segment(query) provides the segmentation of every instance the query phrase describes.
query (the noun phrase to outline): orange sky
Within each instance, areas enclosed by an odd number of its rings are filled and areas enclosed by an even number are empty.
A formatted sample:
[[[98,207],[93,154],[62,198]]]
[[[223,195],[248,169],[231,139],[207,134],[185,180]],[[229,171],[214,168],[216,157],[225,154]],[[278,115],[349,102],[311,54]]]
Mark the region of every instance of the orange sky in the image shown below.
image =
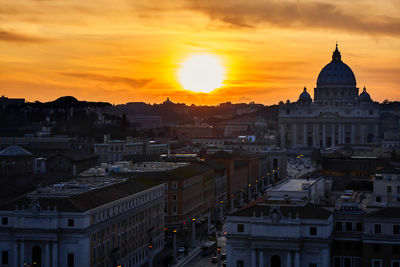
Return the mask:
[[[342,54],[342,60],[352,68],[360,88],[365,85],[374,100],[400,100],[400,0],[307,1],[267,0],[228,0],[224,1],[206,0],[99,0],[93,1],[71,0],[0,0],[0,95],[11,97],[23,97],[30,101],[49,101],[65,95],[72,95],[81,100],[105,101],[117,104],[135,101],[162,102],[168,97],[174,102],[202,104],[215,104],[228,101],[272,104],[288,99],[295,102],[305,85],[312,92],[319,72],[331,59],[331,55],[337,40]],[[226,70],[224,86],[209,94],[199,94],[183,90],[177,81],[177,72],[182,62],[192,54],[200,52],[216,54],[223,60]]]

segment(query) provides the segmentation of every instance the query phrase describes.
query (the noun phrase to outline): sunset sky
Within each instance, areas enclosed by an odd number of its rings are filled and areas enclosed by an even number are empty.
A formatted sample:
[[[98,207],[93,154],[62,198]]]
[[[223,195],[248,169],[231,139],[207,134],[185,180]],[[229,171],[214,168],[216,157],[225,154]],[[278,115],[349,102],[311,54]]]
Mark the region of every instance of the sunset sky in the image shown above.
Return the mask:
[[[330,60],[337,40],[342,56],[342,60],[353,69],[360,89],[365,85],[374,100],[400,100],[400,0],[338,0],[334,1],[242,0],[99,0],[93,1],[71,0],[0,0],[0,95],[25,98],[29,101],[49,101],[65,95],[72,95],[80,100],[106,101],[114,104],[138,101],[150,103],[163,102],[168,96],[174,102],[184,102],[188,104],[215,104],[228,101],[272,104],[288,99],[295,102],[305,85],[312,93],[319,72]],[[177,74],[182,63],[193,54],[215,54],[221,61],[225,69],[225,79],[222,87],[208,94],[184,91],[178,81]]]

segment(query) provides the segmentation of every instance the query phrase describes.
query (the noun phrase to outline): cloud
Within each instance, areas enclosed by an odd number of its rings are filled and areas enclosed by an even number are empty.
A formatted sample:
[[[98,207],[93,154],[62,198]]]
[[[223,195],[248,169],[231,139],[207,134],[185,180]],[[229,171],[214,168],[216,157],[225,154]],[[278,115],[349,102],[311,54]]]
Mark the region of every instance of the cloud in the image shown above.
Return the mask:
[[[110,83],[116,83],[129,85],[130,87],[135,88],[135,89],[142,88],[154,80],[152,79],[134,79],[125,77],[117,76],[109,76],[97,74],[85,73],[60,73],[63,75],[80,78],[83,79],[92,80]]]
[[[205,13],[212,19],[217,20],[239,27],[255,27],[260,24],[268,24],[275,27],[286,28],[304,29],[311,28],[339,30],[374,35],[385,35],[400,36],[400,17],[380,16],[370,12],[364,12],[367,14],[362,14],[363,10],[362,3],[359,3],[357,9],[352,9],[347,13],[338,6],[330,3],[300,1],[260,0],[255,0],[251,1],[245,0],[226,1],[204,0],[200,1],[196,0],[187,1],[188,8]]]
[[[18,33],[2,30],[0,28],[0,41],[8,42],[31,43],[39,43],[44,42],[47,40],[46,39],[39,37],[32,36]]]

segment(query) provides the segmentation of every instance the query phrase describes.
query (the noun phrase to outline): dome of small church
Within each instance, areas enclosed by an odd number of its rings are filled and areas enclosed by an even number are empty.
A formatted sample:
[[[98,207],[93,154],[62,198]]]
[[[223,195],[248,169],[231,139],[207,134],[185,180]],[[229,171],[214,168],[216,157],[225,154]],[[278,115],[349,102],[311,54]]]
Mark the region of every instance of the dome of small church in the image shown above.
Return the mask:
[[[298,101],[299,103],[308,104],[312,102],[312,99],[310,95],[307,91],[306,87],[304,87],[304,89],[302,93],[300,95]]]
[[[356,80],[353,72],[349,66],[344,63],[341,59],[341,55],[338,49],[337,44],[332,56],[332,61],[323,68],[319,74],[317,81],[317,87],[337,86],[354,87],[356,86]]]
[[[365,86],[363,89],[363,92],[359,95],[358,100],[360,102],[372,102],[372,100],[369,94],[370,93],[367,93]]]

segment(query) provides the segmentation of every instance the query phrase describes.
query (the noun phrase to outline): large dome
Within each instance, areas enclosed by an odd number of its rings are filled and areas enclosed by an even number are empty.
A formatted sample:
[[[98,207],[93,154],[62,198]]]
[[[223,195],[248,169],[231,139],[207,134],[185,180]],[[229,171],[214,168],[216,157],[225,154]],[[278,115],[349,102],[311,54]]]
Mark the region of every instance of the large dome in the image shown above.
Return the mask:
[[[332,61],[323,68],[319,74],[317,81],[317,87],[337,86],[352,87],[356,87],[356,80],[353,72],[349,66],[342,62],[340,53],[337,46],[332,56]]]

